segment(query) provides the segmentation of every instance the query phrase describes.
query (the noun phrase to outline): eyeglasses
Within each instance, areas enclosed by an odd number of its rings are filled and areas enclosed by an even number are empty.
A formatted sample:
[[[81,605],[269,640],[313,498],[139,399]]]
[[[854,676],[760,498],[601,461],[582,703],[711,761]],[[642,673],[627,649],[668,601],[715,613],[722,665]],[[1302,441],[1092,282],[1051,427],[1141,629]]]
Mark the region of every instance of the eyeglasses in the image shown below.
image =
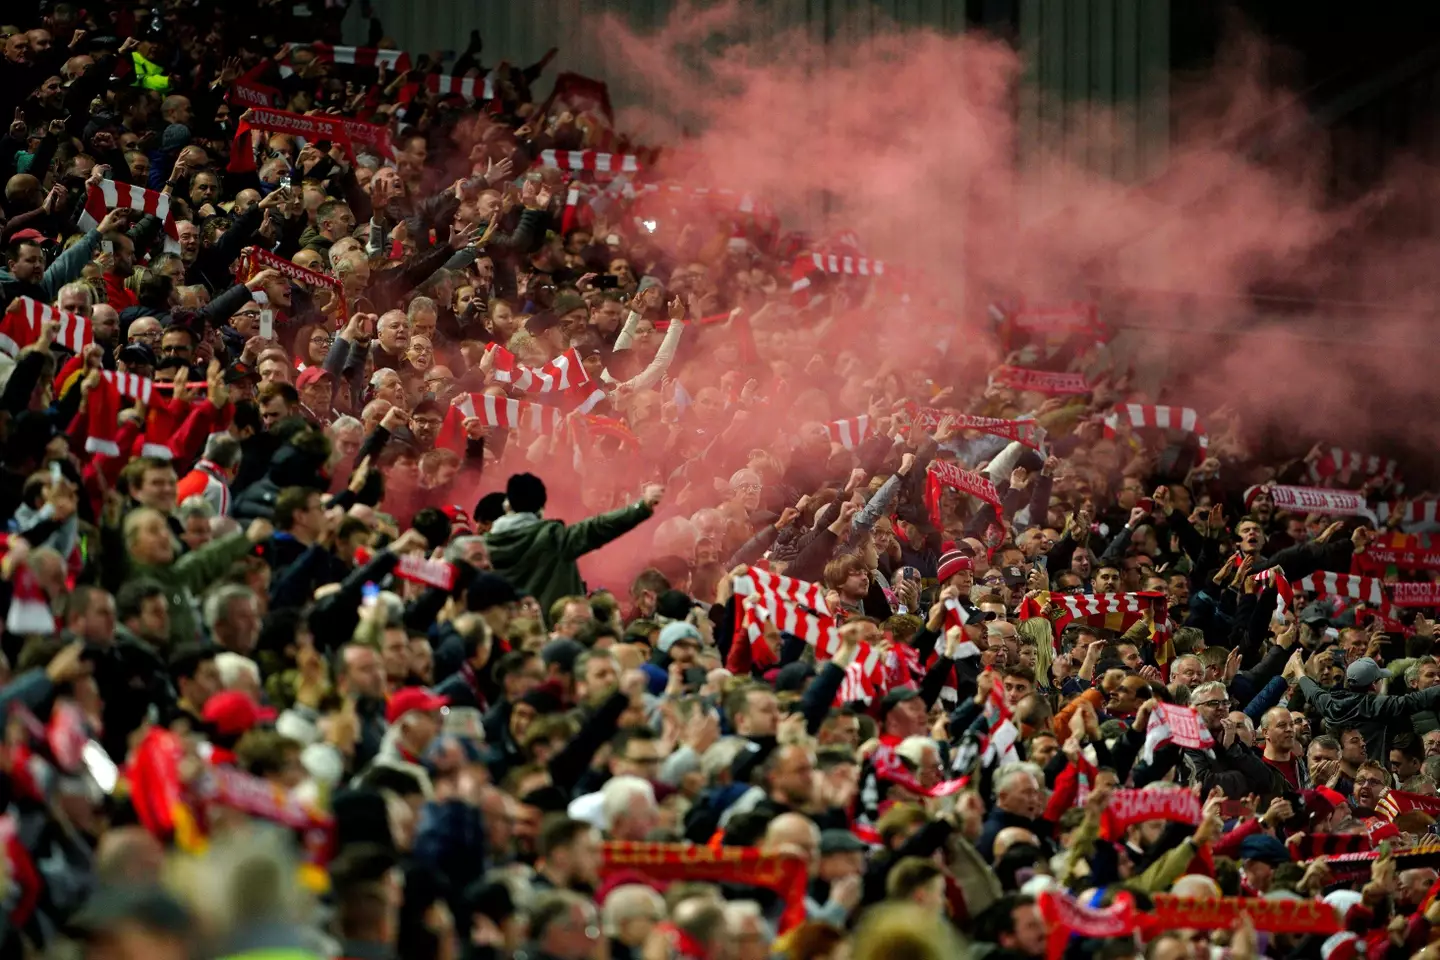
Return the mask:
[[[1193,708],[1206,707],[1227,707],[1233,702],[1228,699],[1216,699],[1218,700],[1196,701],[1192,701],[1191,705]]]
[[[328,345],[333,342],[333,338],[327,335],[317,335],[311,337],[309,341],[311,345]]]
[[[438,429],[442,423],[441,419],[423,418],[413,418],[411,422],[414,427],[418,429]]]
[[[1361,778],[1354,781],[1355,786],[1360,786],[1373,787],[1377,788],[1386,786],[1386,781],[1374,778]]]

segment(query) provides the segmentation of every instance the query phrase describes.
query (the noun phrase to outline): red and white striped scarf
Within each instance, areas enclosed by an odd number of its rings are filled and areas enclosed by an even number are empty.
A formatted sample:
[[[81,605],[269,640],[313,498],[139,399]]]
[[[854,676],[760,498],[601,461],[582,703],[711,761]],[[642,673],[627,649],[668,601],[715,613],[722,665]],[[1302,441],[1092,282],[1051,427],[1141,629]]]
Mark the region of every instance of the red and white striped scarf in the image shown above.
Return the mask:
[[[773,212],[769,204],[747,193],[728,189],[690,186],[675,184],[646,184],[637,186],[628,179],[617,179],[613,185],[605,190],[605,194],[613,199],[636,199],[649,195],[684,197],[710,201],[722,201],[727,205],[733,203],[736,211],[742,213],[754,213],[761,216],[772,216]]]
[[[87,344],[94,342],[89,320],[82,316],[64,311],[29,297],[20,297],[12,308],[0,320],[0,351],[14,357],[21,349],[39,341],[43,323],[53,320],[59,323],[54,343],[78,355]]]
[[[560,433],[565,424],[565,414],[558,409],[539,404],[472,392],[451,406],[463,417],[478,417],[485,425],[509,428],[520,428],[551,435]]]
[[[155,388],[155,382],[151,379],[128,373],[121,373],[107,370],[102,372],[102,377],[113,385],[121,396],[129,398],[147,406],[151,403]]]
[[[1379,578],[1323,571],[1311,574],[1295,582],[1293,586],[1297,589],[1315,593],[1319,598],[1342,597],[1365,603],[1373,607],[1382,608],[1387,605],[1383,582]]]
[[[1006,438],[1023,444],[1039,451],[1045,436],[1044,431],[1034,419],[1011,420],[951,413],[932,408],[921,408],[911,403],[909,410],[916,426],[928,433],[932,433],[946,416],[953,418],[956,428],[974,430]]]
[[[1114,438],[1120,422],[1127,422],[1135,429],[1148,428],[1175,429],[1194,434],[1202,451],[1208,448],[1209,440],[1204,428],[1199,422],[1197,413],[1193,409],[1160,405],[1124,404],[1116,408],[1104,421],[1105,435]]]
[[[1023,391],[1043,393],[1049,395],[1076,395],[1090,393],[1094,388],[1081,373],[1072,373],[1036,370],[1012,366],[1001,366],[992,373],[989,380],[990,384]]]
[[[323,43],[297,44],[309,50],[319,62],[343,64],[371,67],[383,66],[394,72],[408,71],[411,66],[410,59],[405,51],[347,46],[332,46]],[[289,77],[295,73],[288,58],[280,62],[279,69],[282,76]]]
[[[100,385],[86,397],[87,435],[85,446],[87,452],[110,457],[119,457],[130,452],[121,450],[118,443],[118,419],[122,405],[122,398],[128,398],[149,407],[156,395],[156,385],[153,380],[129,373],[102,371]],[[140,455],[168,460],[173,458],[173,453],[159,435],[166,429],[157,424],[154,428],[154,440],[151,439],[151,426],[147,422],[146,437]]]
[[[1162,656],[1173,632],[1173,624],[1168,618],[1166,594],[1156,591],[1088,595],[1048,593],[1052,605],[1051,620],[1057,638],[1070,623],[1077,621],[1123,633],[1145,617],[1146,610],[1153,612],[1154,626],[1152,637],[1157,653],[1157,662],[1168,662],[1169,656]],[[1039,599],[1027,599],[1022,602],[1018,615],[1021,620],[1039,615],[1043,605],[1043,596]]]
[[[1297,612],[1295,604],[1293,586],[1287,579],[1279,567],[1271,567],[1254,574],[1252,579],[1261,584],[1273,584],[1277,592],[1276,619],[1283,619],[1286,614],[1293,611]]]
[[[880,649],[862,641],[855,660],[846,670],[835,698],[834,706],[857,701],[868,705],[889,691],[888,676]]]
[[[639,172],[640,166],[638,156],[627,154],[621,155],[590,150],[580,151],[543,150],[536,161],[535,166],[555,169],[601,173]]]
[[[457,572],[454,564],[443,560],[431,559],[419,553],[407,553],[400,556],[394,569],[395,577],[448,591],[454,588]],[[356,564],[363,566],[372,559],[373,553],[367,548],[361,547],[356,550]]]
[[[1364,497],[1357,493],[1321,488],[1275,485],[1266,487],[1276,508],[1292,512],[1312,512],[1331,515],[1352,515],[1374,518],[1374,513],[1369,507]]]
[[[932,524],[937,529],[943,529],[943,521],[940,514],[941,486],[948,486],[961,492],[978,498],[994,507],[998,519],[1003,515],[1002,500],[994,484],[985,476],[977,472],[966,470],[953,461],[936,460],[931,463],[927,474],[924,498],[929,511]]]
[[[152,214],[161,220],[166,238],[163,249],[169,253],[179,253],[178,228],[170,212],[170,197],[163,193],[103,178],[99,184],[87,184],[86,203],[77,220],[84,229],[96,229],[110,211],[120,208],[125,208],[146,214]]]
[[[519,362],[511,352],[497,344],[492,344],[489,349],[494,359],[494,379],[502,383],[507,383],[524,392],[549,393],[565,390],[588,383],[591,379],[585,370],[578,351],[572,348],[538,368],[531,368]]]
[[[826,605],[824,588],[817,584],[773,573],[760,567],[750,566],[746,572],[735,579],[733,592],[738,596],[772,595],[793,604],[800,604],[811,608],[822,614],[830,614]]]
[[[1411,533],[1440,530],[1440,501],[1433,497],[1403,500],[1404,510],[1399,522],[1401,530]],[[1375,513],[1380,524],[1387,524],[1392,516],[1399,508],[1400,504],[1382,503],[1376,507]]]
[[[831,442],[839,444],[847,450],[854,450],[865,440],[875,436],[876,432],[868,415],[860,415],[853,418],[831,422],[826,426]]]
[[[800,638],[816,649],[816,659],[831,659],[838,648],[839,640],[837,622],[833,618],[787,601],[772,593],[758,593],[740,598],[736,629],[746,632],[752,664],[763,669],[775,665],[779,660],[779,651],[771,648],[765,637],[765,625],[772,622],[777,630]]]
[[[1331,447],[1318,459],[1310,465],[1310,478],[1318,483],[1342,473],[1348,473],[1352,482],[1359,483],[1375,478],[1381,478],[1388,482],[1396,480],[1398,472],[1398,464],[1395,460],[1376,456],[1370,456],[1336,447]]]
[[[443,95],[457,94],[469,100],[483,99],[488,101],[495,97],[493,71],[481,77],[464,77],[441,74],[429,74],[426,78],[426,86],[430,91]]]
[[[810,295],[806,291],[812,286],[811,275],[816,272],[868,277],[880,277],[885,275],[886,266],[883,262],[859,257],[817,253],[810,253],[797,258],[791,265],[791,286],[792,302],[799,307],[811,302]]]

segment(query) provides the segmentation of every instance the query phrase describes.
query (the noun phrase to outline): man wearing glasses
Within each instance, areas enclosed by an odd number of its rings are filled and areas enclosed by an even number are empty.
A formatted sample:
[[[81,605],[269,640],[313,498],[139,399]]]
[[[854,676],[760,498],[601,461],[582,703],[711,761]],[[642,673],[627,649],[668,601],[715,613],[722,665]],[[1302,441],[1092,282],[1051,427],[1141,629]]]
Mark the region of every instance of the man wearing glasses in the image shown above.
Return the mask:
[[[1193,691],[1190,704],[1216,741],[1212,756],[1205,751],[1187,749],[1183,751],[1192,782],[1200,782],[1203,797],[1217,785],[1230,797],[1243,797],[1252,793],[1260,795],[1262,806],[1268,805],[1270,800],[1284,792],[1284,778],[1270,768],[1240,737],[1237,723],[1229,718],[1231,701],[1225,684],[1216,681],[1202,684]]]

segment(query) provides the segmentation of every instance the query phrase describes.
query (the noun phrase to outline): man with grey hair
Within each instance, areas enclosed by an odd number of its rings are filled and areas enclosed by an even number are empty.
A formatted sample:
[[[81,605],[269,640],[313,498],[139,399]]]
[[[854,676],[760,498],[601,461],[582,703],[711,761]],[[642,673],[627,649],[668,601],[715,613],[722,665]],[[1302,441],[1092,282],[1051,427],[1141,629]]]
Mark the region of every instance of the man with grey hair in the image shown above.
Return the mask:
[[[57,294],[56,305],[60,310],[84,317],[89,317],[93,304],[93,296],[90,286],[82,281],[73,281],[62,286]]]
[[[174,516],[181,529],[180,537],[188,550],[196,550],[210,542],[214,537],[213,520],[217,513],[212,504],[201,496],[191,496],[181,501],[177,507]]]
[[[1195,689],[1203,682],[1205,667],[1199,657],[1192,654],[1186,654],[1176,658],[1172,663],[1170,673],[1171,687],[1172,693],[1176,686],[1182,684],[1189,688],[1193,697]]]
[[[1019,827],[1030,831],[1038,837],[1046,838],[1044,843],[1046,856],[1053,854],[1053,846],[1048,839],[1053,833],[1037,821],[1043,813],[1045,800],[1043,771],[1034,765],[1026,763],[1012,763],[1001,766],[993,780],[994,802],[983,823],[981,833],[975,845],[977,851],[988,863],[992,860],[994,843],[998,833],[1007,827]]]
[[[589,960],[593,956],[600,931],[594,904],[590,899],[570,891],[556,890],[537,897],[530,909],[530,933],[533,946],[533,955],[543,956],[551,960]]]
[[[1242,797],[1252,793],[1260,794],[1265,804],[1275,793],[1270,767],[1245,744],[1239,723],[1231,716],[1229,691],[1223,682],[1212,681],[1202,684],[1192,691],[1190,705],[1215,740],[1214,751],[1184,750],[1183,755],[1190,773],[1191,783],[1201,783],[1201,796],[1207,796],[1214,787],[1221,787],[1227,796]]]
[[[254,592],[248,587],[236,584],[227,584],[212,591],[205,599],[203,605],[204,621],[213,641],[223,648],[248,657],[252,655],[257,645],[261,621],[258,600]]]
[[[602,924],[604,933],[610,940],[610,954],[612,958],[638,957],[646,939],[655,926],[667,919],[664,898],[648,884],[630,883],[615,887],[606,897],[602,911]]]
[[[614,840],[643,841],[658,822],[658,809],[653,787],[648,781],[636,776],[622,775],[611,778],[602,788],[602,815],[606,828],[605,833],[608,838]]]
[[[385,400],[393,407],[403,407],[406,401],[403,383],[400,376],[393,368],[383,367],[375,370],[370,379],[371,396],[376,400]]]
[[[228,650],[216,654],[215,663],[223,690],[245,693],[258,703],[262,700],[263,694],[260,671],[257,663],[248,657]]]
[[[213,434],[208,438],[201,458],[196,465],[177,485],[176,496],[182,503],[193,497],[201,498],[212,506],[216,515],[228,515],[231,500],[230,487],[238,471],[241,460],[242,449],[240,441],[227,432]]]
[[[769,948],[774,940],[774,933],[767,922],[759,904],[754,900],[727,901],[723,908],[726,924],[726,933],[732,946],[729,954],[732,960],[765,960],[769,955]]]
[[[1414,659],[1404,671],[1404,677],[1407,687],[1413,691],[1423,691],[1440,684],[1440,662],[1428,654]],[[1433,731],[1440,730],[1440,714],[1433,710],[1419,710],[1411,715],[1411,722],[1415,733],[1422,736]]]
[[[337,418],[328,425],[326,432],[332,441],[332,447],[338,458],[338,463],[343,466],[352,466],[363,442],[364,428],[360,420],[353,416],[344,415]],[[337,482],[348,482],[348,470],[345,477],[337,476]]]
[[[492,565],[488,550],[483,537],[478,535],[466,535],[455,538],[447,545],[444,556],[445,561],[453,562],[461,559],[478,570],[492,570]]]
[[[427,338],[433,342],[435,335],[438,319],[438,312],[435,301],[427,296],[417,296],[409,303],[406,314],[410,325],[410,331],[412,336]]]

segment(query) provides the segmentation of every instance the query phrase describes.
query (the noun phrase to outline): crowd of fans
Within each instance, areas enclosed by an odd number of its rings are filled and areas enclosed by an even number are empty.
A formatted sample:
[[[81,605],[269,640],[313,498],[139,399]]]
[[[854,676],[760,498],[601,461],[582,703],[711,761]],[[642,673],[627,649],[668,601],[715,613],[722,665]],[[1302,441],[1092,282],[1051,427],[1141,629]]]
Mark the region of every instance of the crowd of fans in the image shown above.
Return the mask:
[[[1430,596],[1424,501],[1406,502],[1398,471],[1371,458],[1260,448],[1235,410],[1184,411],[1185,398],[1131,390],[1097,323],[997,325],[982,349],[906,349],[890,335],[925,312],[918,291],[875,276],[857,238],[784,232],[760,199],[646,175],[655,152],[625,141],[596,82],[563,74],[549,100],[533,92],[548,64],[482,63],[479,37],[451,63],[400,55],[373,21],[367,47],[336,47],[343,5],[55,3],[0,13],[0,117],[4,117],[0,377],[4,749],[0,753],[4,955],[71,950],[118,958],[218,956],[744,960],[956,955],[1186,958],[1225,948],[1235,958],[1433,955],[1440,771],[1440,671],[1430,608],[1391,601]]]

